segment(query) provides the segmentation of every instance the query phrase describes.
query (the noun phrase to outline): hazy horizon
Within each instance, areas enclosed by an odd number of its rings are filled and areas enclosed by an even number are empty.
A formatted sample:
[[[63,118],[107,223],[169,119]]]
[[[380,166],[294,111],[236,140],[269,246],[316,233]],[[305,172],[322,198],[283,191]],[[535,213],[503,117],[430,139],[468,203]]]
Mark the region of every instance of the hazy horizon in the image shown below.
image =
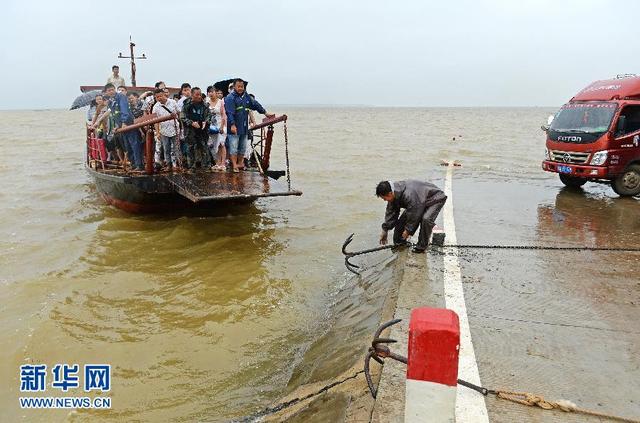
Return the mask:
[[[485,106],[481,105],[473,106],[419,106],[397,105],[368,105],[364,104],[360,105],[356,104],[269,104],[270,107],[277,108],[289,107],[296,108],[356,108],[395,108],[418,109],[528,109],[540,109],[557,108],[562,105],[544,106],[539,106],[535,105],[529,106]],[[10,109],[0,109],[1,112],[39,111],[73,111],[66,107],[55,107],[51,108],[32,108]],[[79,108],[78,110],[83,110],[83,108]]]
[[[635,17],[640,16],[640,2],[604,0],[525,0],[517,3],[504,0],[461,0],[455,3],[409,1],[389,3],[380,0],[343,2],[335,0],[299,2],[282,0],[269,2],[246,0],[240,13],[222,3],[198,1],[180,3],[158,0],[151,3],[131,3],[115,0],[104,7],[124,14],[109,15],[93,3],[74,0],[60,4],[36,0],[9,0],[5,6],[6,18],[0,31],[6,41],[0,48],[5,95],[0,98],[0,110],[66,109],[79,93],[79,85],[104,85],[114,63],[120,65],[122,75],[129,85],[129,61],[117,58],[119,51],[128,56],[128,37],[132,34],[138,56],[144,52],[149,59],[136,61],[138,85],[151,85],[159,79],[174,87],[185,81],[202,87],[237,75],[250,81],[249,89],[265,105],[341,105],[431,107],[557,107],[569,100],[576,92],[593,81],[640,70],[640,57],[634,54]]]

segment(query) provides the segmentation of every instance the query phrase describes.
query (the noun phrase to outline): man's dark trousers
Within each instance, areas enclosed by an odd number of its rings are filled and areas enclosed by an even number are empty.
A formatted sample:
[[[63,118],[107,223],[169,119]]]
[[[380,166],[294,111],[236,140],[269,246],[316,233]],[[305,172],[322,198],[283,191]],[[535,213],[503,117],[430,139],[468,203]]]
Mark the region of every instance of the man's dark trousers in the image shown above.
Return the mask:
[[[208,136],[208,132],[201,130],[192,130],[187,133],[185,140],[186,148],[187,152],[186,156],[187,168],[195,168],[196,161],[200,158],[202,167],[208,167],[209,165],[207,146]]]
[[[446,198],[444,201],[433,204],[426,208],[419,226],[419,234],[418,243],[414,246],[418,249],[425,250],[428,246],[432,231],[435,225],[435,221],[446,201]],[[404,211],[397,220],[394,230],[393,240],[395,244],[403,243],[402,234],[405,230],[407,217],[406,216],[406,211]]]

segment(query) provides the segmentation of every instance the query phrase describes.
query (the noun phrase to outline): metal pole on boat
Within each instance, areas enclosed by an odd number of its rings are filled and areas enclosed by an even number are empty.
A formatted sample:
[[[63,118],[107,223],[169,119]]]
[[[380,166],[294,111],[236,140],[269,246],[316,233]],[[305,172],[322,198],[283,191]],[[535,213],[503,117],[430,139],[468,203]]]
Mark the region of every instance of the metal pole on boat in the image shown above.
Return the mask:
[[[135,57],[134,52],[135,43],[133,43],[130,34],[130,56],[123,56],[121,52],[119,53],[118,58],[128,58],[132,60],[130,60],[131,70],[131,81],[132,87],[136,87],[136,76],[135,78],[136,70],[135,59],[147,59],[146,55],[143,52],[142,56]]]

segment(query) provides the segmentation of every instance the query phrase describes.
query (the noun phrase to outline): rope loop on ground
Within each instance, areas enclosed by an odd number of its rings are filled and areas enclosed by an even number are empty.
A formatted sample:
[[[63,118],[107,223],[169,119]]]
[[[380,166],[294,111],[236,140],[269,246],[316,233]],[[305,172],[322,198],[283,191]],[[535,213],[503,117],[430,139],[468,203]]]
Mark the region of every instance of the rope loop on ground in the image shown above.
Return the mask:
[[[598,417],[630,423],[640,423],[640,420],[623,417],[587,409],[580,408],[570,401],[566,400],[548,401],[542,396],[526,392],[507,391],[498,389],[495,393],[496,397],[524,405],[528,406],[537,407],[546,410],[558,409],[564,412],[578,413]]]

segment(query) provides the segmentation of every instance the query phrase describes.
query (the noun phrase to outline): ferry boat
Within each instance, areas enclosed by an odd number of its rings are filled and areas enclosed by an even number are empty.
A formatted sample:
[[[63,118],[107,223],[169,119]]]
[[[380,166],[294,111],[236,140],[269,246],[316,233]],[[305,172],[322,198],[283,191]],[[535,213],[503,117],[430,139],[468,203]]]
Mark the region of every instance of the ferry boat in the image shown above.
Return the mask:
[[[193,208],[219,208],[234,203],[250,203],[260,198],[279,196],[301,196],[302,192],[291,188],[291,181],[287,129],[287,115],[269,117],[249,128],[253,134],[251,145],[254,167],[238,173],[226,172],[218,172],[203,168],[191,171],[160,171],[155,168],[154,159],[154,124],[163,121],[173,119],[175,115],[159,117],[149,114],[136,119],[133,124],[115,131],[122,132],[142,129],[146,134],[144,150],[145,171],[131,171],[127,166],[108,161],[92,131],[87,130],[85,165],[87,171],[94,181],[98,192],[107,203],[131,213],[154,213]],[[272,170],[270,160],[274,138],[274,127],[279,124],[283,126],[285,158],[286,170]],[[150,91],[153,87],[136,87],[135,82],[135,67],[133,50],[134,44],[130,41],[132,70],[132,87],[127,87],[128,93]],[[83,93],[103,88],[102,86],[80,86]],[[169,93],[176,93],[179,89],[169,88]]]

